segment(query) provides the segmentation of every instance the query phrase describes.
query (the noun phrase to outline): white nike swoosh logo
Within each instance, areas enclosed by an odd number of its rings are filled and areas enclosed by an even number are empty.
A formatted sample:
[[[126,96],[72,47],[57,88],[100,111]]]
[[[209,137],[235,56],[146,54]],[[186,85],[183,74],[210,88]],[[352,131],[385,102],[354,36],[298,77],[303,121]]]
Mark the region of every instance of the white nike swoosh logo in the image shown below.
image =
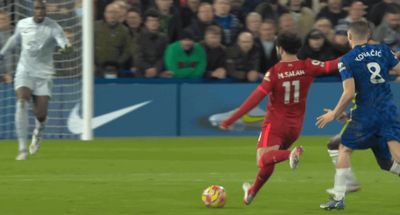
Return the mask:
[[[146,105],[152,102],[153,101],[147,101],[141,103],[124,108],[92,118],[92,128],[93,130],[121,117]],[[71,111],[68,120],[67,125],[70,132],[74,134],[80,134],[82,133],[83,125],[83,119],[79,116],[80,103],[79,103],[75,105],[75,106]]]

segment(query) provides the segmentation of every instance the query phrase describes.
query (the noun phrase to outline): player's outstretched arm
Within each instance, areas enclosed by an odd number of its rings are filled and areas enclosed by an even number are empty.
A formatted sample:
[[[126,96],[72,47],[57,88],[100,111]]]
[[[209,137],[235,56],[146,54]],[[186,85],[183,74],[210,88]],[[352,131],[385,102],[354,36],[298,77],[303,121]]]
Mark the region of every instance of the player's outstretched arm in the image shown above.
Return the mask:
[[[0,60],[3,60],[4,56],[8,51],[12,49],[18,45],[21,39],[20,34],[19,26],[17,23],[17,26],[13,35],[10,37],[2,48],[0,52]]]
[[[317,118],[317,122],[316,124],[318,128],[324,128],[327,124],[340,116],[341,114],[351,102],[355,95],[355,85],[354,78],[349,78],[343,81],[343,92],[341,97],[334,110],[331,110],[327,109],[325,114],[320,116]]]
[[[338,65],[340,57],[335,59],[327,61],[323,61],[313,60],[311,59],[309,60],[310,64],[309,66],[310,70],[314,71],[314,75],[317,76],[329,75],[333,74],[338,73]]]
[[[72,52],[73,52],[73,46],[71,45],[71,41],[68,40],[64,31],[61,26],[57,23],[53,23],[52,27],[53,29],[52,34],[53,32],[53,36],[56,41],[58,46],[61,48],[59,51],[60,54],[68,54]]]
[[[239,108],[240,109],[236,110],[234,114],[224,121],[223,121],[219,127],[223,130],[227,130],[229,127],[231,125],[245,114],[251,110],[259,104],[266,95],[260,88],[261,86],[257,87],[252,93],[243,103]]]

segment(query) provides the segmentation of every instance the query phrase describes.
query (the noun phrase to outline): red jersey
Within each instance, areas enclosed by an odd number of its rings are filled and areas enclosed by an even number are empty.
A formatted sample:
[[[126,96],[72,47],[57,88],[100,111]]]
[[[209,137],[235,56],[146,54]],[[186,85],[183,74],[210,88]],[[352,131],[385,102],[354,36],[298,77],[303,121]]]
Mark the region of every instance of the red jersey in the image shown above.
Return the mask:
[[[227,127],[256,106],[265,96],[269,96],[269,100],[267,108],[267,114],[265,118],[264,125],[265,125],[272,121],[279,122],[295,127],[302,127],[306,104],[307,95],[313,81],[316,76],[330,74],[338,71],[338,59],[324,62],[310,59],[299,60],[288,62],[280,62],[273,66],[266,74],[263,81],[233,115],[221,124],[226,127]]]

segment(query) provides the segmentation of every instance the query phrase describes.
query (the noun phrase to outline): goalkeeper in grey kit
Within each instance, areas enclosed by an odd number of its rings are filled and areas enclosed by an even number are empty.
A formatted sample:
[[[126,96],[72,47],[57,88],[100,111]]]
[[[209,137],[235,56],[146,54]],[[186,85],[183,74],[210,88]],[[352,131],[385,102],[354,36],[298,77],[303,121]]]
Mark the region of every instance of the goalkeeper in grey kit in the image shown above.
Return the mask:
[[[16,93],[16,101],[15,124],[19,147],[19,152],[15,160],[23,160],[27,159],[28,153],[28,137],[29,131],[28,106],[30,101],[32,100],[33,113],[35,117],[36,124],[32,134],[32,141],[29,147],[29,153],[34,154],[39,150],[42,137],[42,132],[45,126],[47,117],[48,103],[51,96],[52,86],[52,79],[54,72],[53,57],[53,53],[57,45],[61,48],[61,52],[70,52],[72,48],[61,27],[56,21],[46,17],[46,5],[44,0],[35,0],[34,5],[34,15],[19,21],[13,34],[8,40],[0,52],[0,60],[10,50],[20,44],[21,52],[14,80],[14,86]]]

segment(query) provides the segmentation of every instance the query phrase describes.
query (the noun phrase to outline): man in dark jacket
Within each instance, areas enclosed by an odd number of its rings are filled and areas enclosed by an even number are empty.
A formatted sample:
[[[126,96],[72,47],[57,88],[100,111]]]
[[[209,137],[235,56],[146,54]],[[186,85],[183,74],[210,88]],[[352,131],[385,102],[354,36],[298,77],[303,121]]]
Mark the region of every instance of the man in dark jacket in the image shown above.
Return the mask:
[[[372,39],[381,43],[384,43],[391,47],[394,51],[400,48],[400,8],[395,5],[392,5],[392,7],[388,8],[385,13],[384,18],[380,25],[376,28],[372,36]]]
[[[102,65],[106,62],[115,62],[121,67],[126,63],[129,58],[129,48],[128,44],[130,38],[128,30],[123,24],[119,23],[118,6],[112,3],[107,6],[104,14],[105,20],[100,20],[95,22],[94,30],[95,50],[95,63],[98,69],[102,70]]]
[[[265,20],[261,25],[259,31],[259,38],[256,39],[256,45],[260,47],[260,67],[259,72],[264,73],[271,67],[278,62],[278,56],[277,54],[275,42],[277,30],[275,23],[273,20]]]
[[[325,36],[321,31],[316,29],[312,29],[306,36],[305,41],[302,47],[299,51],[298,54],[298,58],[303,60],[304,59],[309,58],[321,61],[325,61],[330,60],[336,58],[336,54],[334,49]]]
[[[204,33],[207,27],[211,25],[216,24],[216,22],[214,22],[214,14],[213,9],[211,4],[207,3],[201,3],[198,9],[196,18],[192,20],[192,23],[184,30],[189,31],[193,34],[194,40],[196,42],[202,41],[204,38]]]
[[[222,31],[220,27],[215,25],[207,27],[205,34],[205,40],[201,42],[201,44],[206,52],[207,58],[207,65],[205,73],[205,78],[214,79],[224,79],[226,76],[226,48],[221,44],[222,36]]]
[[[393,2],[396,2],[393,0],[384,0],[376,4],[374,4],[368,14],[368,20],[370,21],[376,26],[380,25],[387,10],[394,7],[399,7],[399,5]]]
[[[282,14],[289,13],[289,10],[284,6],[280,4],[278,0],[264,0],[264,2],[259,4],[254,11],[260,14],[262,16],[264,20],[269,19],[271,19],[277,21],[278,19]]]
[[[342,4],[342,0],[328,0],[328,2],[327,6],[323,7],[317,15],[317,19],[321,17],[323,17],[328,18],[331,22],[333,26],[336,26],[337,25],[339,20],[344,18],[347,16],[347,12],[343,9]]]
[[[258,47],[254,45],[254,39],[251,33],[247,32],[242,32],[239,36],[237,40],[237,44],[227,50],[227,61],[228,75],[231,77],[241,81],[254,82],[258,80],[262,75],[258,72],[259,66],[259,62],[260,56]]]
[[[173,7],[173,1],[171,0],[155,0],[155,4],[156,8],[160,14],[160,26],[159,31],[167,36],[169,40],[169,42],[173,42],[179,39],[179,33],[181,30],[181,22],[180,17],[177,10]]]
[[[168,40],[166,36],[158,31],[160,24],[160,17],[159,12],[153,9],[149,9],[144,16],[144,28],[141,32],[138,38],[138,48],[136,58],[139,73],[138,76],[143,76],[147,78],[157,77],[163,70],[163,53],[167,46]]]

